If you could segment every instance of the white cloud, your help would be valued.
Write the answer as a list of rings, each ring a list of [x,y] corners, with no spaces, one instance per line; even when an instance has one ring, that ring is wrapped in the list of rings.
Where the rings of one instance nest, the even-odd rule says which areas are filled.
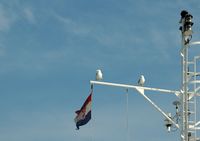
[[[55,13],[54,14],[55,18],[59,21],[64,24],[65,30],[68,32],[70,32],[76,35],[87,35],[91,32],[91,28],[87,25],[84,25],[84,23],[80,23],[77,21],[75,21],[67,17],[64,17],[59,15]]]
[[[28,7],[27,7],[23,9],[24,15],[27,20],[31,23],[33,24],[36,23],[36,19],[32,9]]]
[[[12,5],[10,2],[9,6],[7,6],[0,4],[0,31],[6,31],[10,30],[10,29],[16,21],[21,20],[19,19],[24,18],[30,23],[35,24],[36,22],[36,18],[34,13],[32,7],[24,6],[20,4],[16,3],[12,3]]]
[[[0,31],[5,31],[9,30],[15,18],[14,14],[13,14],[9,11],[5,9],[1,4],[0,7],[0,20],[1,18],[0,23]]]

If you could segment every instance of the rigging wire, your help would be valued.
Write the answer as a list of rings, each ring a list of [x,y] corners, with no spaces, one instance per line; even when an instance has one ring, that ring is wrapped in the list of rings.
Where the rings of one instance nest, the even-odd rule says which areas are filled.
[[[129,141],[129,113],[128,115],[129,111],[129,100],[128,89],[126,89],[126,125],[127,133],[126,137],[127,135],[126,140]]]

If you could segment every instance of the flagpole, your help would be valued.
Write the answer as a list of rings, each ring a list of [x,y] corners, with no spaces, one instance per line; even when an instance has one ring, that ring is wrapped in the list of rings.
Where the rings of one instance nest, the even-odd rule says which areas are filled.
[[[90,85],[91,89],[90,93],[92,94],[92,98],[91,96],[93,102],[93,98],[94,88],[93,84],[92,84]],[[91,131],[95,131],[94,130],[93,127],[94,129],[93,123],[94,117],[91,123]],[[92,133],[91,135],[91,141],[95,140],[94,139],[94,137]],[[92,105],[91,103],[91,107],[92,109]],[[92,119],[92,114],[91,117]]]

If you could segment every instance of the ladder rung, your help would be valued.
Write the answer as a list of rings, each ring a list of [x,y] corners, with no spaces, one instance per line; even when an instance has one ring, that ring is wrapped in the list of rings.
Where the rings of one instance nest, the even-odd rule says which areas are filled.
[[[200,80],[193,80],[195,81],[190,81],[190,83],[200,83]]]
[[[195,77],[200,76],[200,73],[198,72],[194,73],[196,72],[190,72],[192,71],[188,72],[187,73],[188,77],[191,78],[190,74],[191,75],[194,77],[195,75],[197,76]],[[185,72],[185,71],[184,70],[184,72]]]
[[[190,129],[189,132],[194,133],[195,133],[195,130],[193,129],[188,128]]]
[[[188,121],[189,124],[195,124],[195,121]]]
[[[194,75],[196,73],[192,72],[186,72],[189,74],[193,74]]]
[[[194,111],[190,111],[187,113],[191,114],[195,114],[195,112]]]
[[[193,61],[189,61],[186,63],[190,64],[194,64],[194,62]]]
[[[195,112],[193,111],[188,111],[188,114],[195,114]],[[186,112],[184,111],[183,111],[184,113]]]
[[[200,72],[196,72],[196,75],[199,76],[200,74]]]

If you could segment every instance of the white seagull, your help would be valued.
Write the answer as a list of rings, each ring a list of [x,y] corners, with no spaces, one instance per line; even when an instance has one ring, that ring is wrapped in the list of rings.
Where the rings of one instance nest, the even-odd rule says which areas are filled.
[[[103,75],[101,70],[99,69],[97,70],[96,71],[96,80],[99,81],[103,79]]]
[[[138,85],[140,86],[144,86],[145,80],[144,76],[142,75],[141,75],[138,81]]]

